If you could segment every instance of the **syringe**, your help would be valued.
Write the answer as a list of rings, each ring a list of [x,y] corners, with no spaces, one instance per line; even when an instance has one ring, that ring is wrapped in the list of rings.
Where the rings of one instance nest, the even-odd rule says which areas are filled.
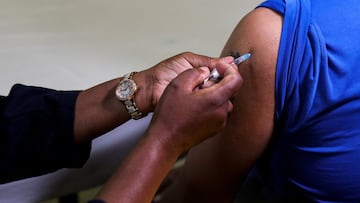
[[[217,82],[221,79],[220,76],[220,75],[216,68],[214,68],[211,72],[209,76],[210,77],[208,77],[203,81],[203,85],[208,81],[210,80],[216,82]],[[238,65],[245,61],[251,57],[251,53],[247,53],[243,55],[242,55],[239,57],[235,58],[233,63],[237,65]]]

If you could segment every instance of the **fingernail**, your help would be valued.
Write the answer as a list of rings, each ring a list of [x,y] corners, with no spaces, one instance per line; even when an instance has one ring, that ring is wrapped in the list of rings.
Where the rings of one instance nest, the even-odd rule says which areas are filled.
[[[205,76],[203,77],[207,77],[208,76],[210,72],[209,68],[205,67],[199,67],[198,69],[200,73],[201,74]]]
[[[198,69],[202,72],[209,72],[209,68],[205,67],[199,67]]]
[[[236,63],[231,63],[231,64],[237,71],[239,69],[238,65],[234,64]]]
[[[233,63],[234,62],[234,58],[231,56],[227,56],[222,58],[226,63]]]

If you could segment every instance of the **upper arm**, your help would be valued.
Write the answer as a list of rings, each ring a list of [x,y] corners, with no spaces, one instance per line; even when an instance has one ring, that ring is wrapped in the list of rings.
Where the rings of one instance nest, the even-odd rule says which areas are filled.
[[[191,191],[191,195],[193,200],[195,195],[199,197],[198,202],[203,202],[207,196],[211,202],[217,202],[216,198],[221,198],[221,202],[227,201],[223,198],[231,198],[240,178],[245,175],[257,159],[261,156],[268,144],[273,133],[274,121],[275,97],[275,72],[282,22],[282,18],[277,13],[265,8],[259,8],[251,12],[241,20],[233,32],[224,48],[222,55],[228,55],[236,53],[243,54],[250,52],[252,55],[250,59],[239,66],[239,71],[244,81],[243,85],[238,92],[233,102],[234,108],[222,133],[208,140],[191,150],[187,157],[187,159],[181,179],[177,185],[185,191],[185,195]]]
[[[238,53],[242,54],[250,52],[252,55],[249,61],[239,66],[239,71],[244,80],[243,86],[241,87],[234,100],[234,109],[223,132],[213,144],[209,144],[209,149],[216,147],[222,151],[217,155],[231,157],[230,162],[233,162],[230,167],[234,167],[234,172],[242,175],[247,172],[252,165],[259,157],[267,146],[273,133],[274,123],[275,99],[275,78],[276,64],[282,24],[282,18],[275,12],[265,8],[258,8],[253,11],[244,18],[235,29],[224,48],[222,55],[227,55],[231,53]]]

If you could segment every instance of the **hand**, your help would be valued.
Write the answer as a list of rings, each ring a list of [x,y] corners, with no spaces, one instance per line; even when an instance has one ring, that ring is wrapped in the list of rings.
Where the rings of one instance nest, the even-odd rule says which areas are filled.
[[[191,69],[199,67],[214,67],[217,62],[222,61],[229,63],[233,62],[233,57],[217,58],[213,58],[192,53],[188,52],[171,57],[161,62],[149,69],[143,71],[134,76],[135,81],[137,77],[141,77],[142,74],[142,79],[137,80],[137,82],[144,81],[144,89],[147,90],[138,93],[145,95],[139,99],[135,98],[137,103],[140,110],[145,113],[152,112],[155,108],[164,90],[172,80],[185,70]]]
[[[98,195],[98,199],[102,199],[108,202],[150,202],[161,182],[173,165],[180,154],[186,151],[192,146],[201,142],[209,136],[213,135],[225,126],[227,115],[232,109],[232,105],[230,99],[241,85],[241,78],[235,65],[227,63],[223,61],[220,61],[215,65],[219,72],[224,78],[218,83],[206,88],[199,88],[205,78],[211,73],[209,67],[204,67],[186,70],[180,74],[171,68],[175,75],[179,74],[166,88],[157,105],[150,125],[147,130],[143,138],[125,160],[122,166],[107,183]],[[177,67],[177,61],[180,67],[192,67],[197,65],[189,65],[188,60],[174,58],[176,60],[170,60],[170,67]],[[169,74],[167,68],[165,60],[164,64],[166,76]],[[169,83],[171,77],[162,77],[162,79],[166,78]],[[159,65],[159,70],[161,70],[162,65]]]
[[[199,87],[203,81],[209,74],[210,70],[205,67],[187,70],[182,73],[169,84],[159,102],[155,110],[150,127],[152,129],[158,130],[158,134],[159,140],[174,149],[184,152],[194,145],[198,144],[210,136],[214,135],[218,132],[225,126],[227,117],[233,106],[230,99],[240,87],[242,83],[241,77],[237,70],[237,66],[223,61],[218,61],[216,67],[223,78],[220,82],[206,88],[200,89]]]

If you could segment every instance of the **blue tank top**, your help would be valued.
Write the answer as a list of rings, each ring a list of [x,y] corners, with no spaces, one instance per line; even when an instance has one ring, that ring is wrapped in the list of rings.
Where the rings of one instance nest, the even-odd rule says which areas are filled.
[[[275,92],[276,107],[275,111],[276,131],[273,142],[266,159],[266,167],[268,184],[272,198],[276,201],[292,200],[311,202],[360,202],[360,37],[360,2],[356,0],[270,0],[263,3],[258,7],[264,7],[274,10],[284,17],[276,69]]]

